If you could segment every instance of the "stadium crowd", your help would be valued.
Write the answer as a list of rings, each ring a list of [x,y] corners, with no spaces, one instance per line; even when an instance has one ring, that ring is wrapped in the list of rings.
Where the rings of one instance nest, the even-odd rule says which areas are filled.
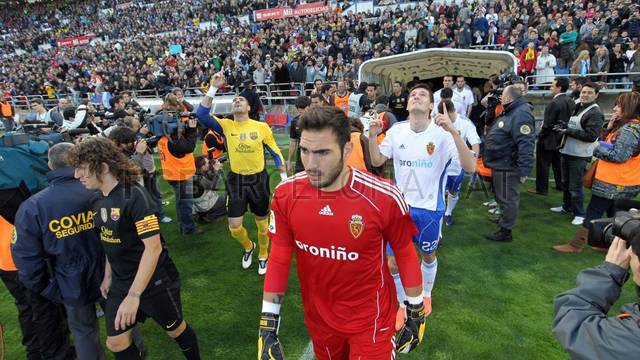
[[[636,51],[640,34],[640,9],[628,0],[587,2],[570,2],[498,1],[455,4],[417,2],[405,11],[394,5],[365,14],[349,11],[343,16],[336,12],[251,23],[242,22],[237,18],[267,4],[248,2],[191,0],[183,2],[131,2],[125,8],[99,11],[110,6],[107,2],[61,2],[50,5],[36,5],[23,13],[14,10],[2,15],[5,27],[0,55],[4,58],[0,73],[0,82],[6,97],[46,94],[52,98],[59,94],[86,94],[104,90],[113,93],[123,90],[182,88],[206,88],[207,79],[223,67],[230,87],[237,87],[247,78],[259,84],[304,83],[320,79],[325,81],[354,80],[360,63],[368,59],[433,47],[482,48],[511,51],[518,57],[522,75],[540,75],[535,81],[549,83],[555,73],[595,74],[603,81],[608,73],[622,73],[639,69],[640,55]],[[91,46],[39,48],[41,44],[55,45],[56,39],[90,34],[103,41]],[[169,53],[170,45],[182,45],[181,54]],[[217,26],[202,30],[198,25],[211,20]],[[625,81],[625,75],[611,76],[616,81]]]

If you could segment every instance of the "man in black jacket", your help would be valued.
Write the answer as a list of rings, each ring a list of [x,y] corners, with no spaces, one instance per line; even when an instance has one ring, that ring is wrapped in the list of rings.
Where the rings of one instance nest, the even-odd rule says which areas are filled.
[[[585,214],[583,199],[582,178],[586,171],[587,166],[591,160],[598,136],[604,122],[604,117],[596,101],[600,89],[596,84],[589,82],[583,85],[580,95],[580,102],[576,107],[566,127],[556,126],[554,130],[565,137],[560,151],[561,155],[561,172],[563,177],[562,186],[564,192],[562,206],[551,208],[551,212],[562,213],[573,213],[574,217],[571,223],[575,225],[582,225]],[[563,250],[554,247],[558,252]]]
[[[573,113],[575,102],[566,93],[569,87],[569,80],[565,77],[557,77],[552,83],[550,88],[553,99],[545,109],[543,126],[538,136],[536,151],[536,185],[535,189],[529,189],[529,192],[545,196],[548,192],[549,168],[550,164],[553,170],[556,190],[562,189],[562,184],[560,154],[558,150],[561,142],[562,136],[552,129],[556,126],[560,126],[565,127]]]
[[[524,183],[532,170],[534,162],[533,156],[535,139],[535,119],[532,113],[530,105],[525,101],[520,88],[516,85],[510,85],[505,88],[501,99],[504,106],[504,112],[494,122],[485,138],[484,163],[492,169],[492,179],[496,197],[502,216],[498,222],[500,227],[499,231],[494,234],[484,236],[488,240],[502,242],[512,242],[511,232],[516,220],[518,212],[520,185]]]
[[[100,297],[100,285],[104,272],[104,253],[93,224],[93,213],[90,206],[93,194],[74,178],[74,170],[66,163],[66,157],[73,145],[69,143],[59,143],[49,150],[49,166],[51,170],[47,175],[49,186],[31,197],[20,206],[15,220],[16,240],[12,247],[12,254],[22,283],[29,291],[29,302],[33,310],[42,356],[48,359],[74,359],[62,311],[54,304],[65,304],[68,323],[74,338],[78,359],[104,359],[105,355],[101,346],[95,308],[95,304]]]

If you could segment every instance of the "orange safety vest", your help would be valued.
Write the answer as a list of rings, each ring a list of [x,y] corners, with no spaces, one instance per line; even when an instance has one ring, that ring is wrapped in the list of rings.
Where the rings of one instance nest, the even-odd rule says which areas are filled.
[[[482,177],[487,178],[491,178],[492,176],[492,169],[485,166],[482,159],[477,157],[476,162],[476,173]]]
[[[609,184],[623,186],[635,186],[640,185],[640,155],[629,158],[625,163],[615,163],[602,160],[598,161],[595,177],[598,180]],[[606,141],[610,143],[613,141],[615,134],[613,133],[606,136]],[[635,124],[639,124],[636,120]]]
[[[337,93],[334,96],[334,105],[339,108],[347,115],[348,115],[349,109],[349,105],[348,105],[350,93],[348,91],[344,97],[340,97]]]
[[[0,107],[2,116],[8,118],[10,118],[14,116],[12,107],[10,103],[8,102],[3,102],[5,103],[0,103]]]
[[[16,271],[17,269],[13,261],[11,253],[11,243],[13,236],[14,230],[14,226],[0,216],[0,270],[7,271]]]
[[[353,145],[353,150],[346,162],[347,165],[352,167],[366,172],[368,171],[366,166],[364,157],[364,153],[361,142],[361,137],[362,133],[358,132],[351,132],[351,142]]]
[[[181,158],[176,157],[171,154],[168,148],[168,136],[164,136],[158,141],[158,146],[163,173],[164,180],[177,181],[181,181],[189,179],[195,175],[195,161],[193,153],[185,155]]]
[[[213,137],[217,143],[221,146],[224,146],[224,138],[217,133],[212,130],[209,130],[205,135],[202,144],[202,154],[207,156],[209,152],[209,148],[206,143],[206,139],[209,137]],[[214,147],[210,149],[215,149],[211,152],[211,156],[216,159],[220,157],[223,153],[225,151]]]

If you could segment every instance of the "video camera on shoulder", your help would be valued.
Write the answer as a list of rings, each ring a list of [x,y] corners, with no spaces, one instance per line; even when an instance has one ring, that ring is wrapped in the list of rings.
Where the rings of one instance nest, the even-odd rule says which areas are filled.
[[[640,232],[640,201],[630,200],[618,200],[615,207],[621,211],[617,211],[614,218],[605,218],[593,220],[589,222],[588,227],[589,231],[588,242],[590,246],[605,248],[609,247],[616,236],[627,241],[627,244],[630,245],[630,240]]]

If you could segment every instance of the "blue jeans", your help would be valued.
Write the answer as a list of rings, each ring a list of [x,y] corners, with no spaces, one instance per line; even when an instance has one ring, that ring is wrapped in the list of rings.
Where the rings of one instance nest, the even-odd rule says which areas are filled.
[[[156,174],[154,173],[144,177],[144,186],[147,190],[153,202],[156,206],[156,215],[160,221],[165,215],[162,203],[162,197],[159,188]]]
[[[192,233],[196,230],[196,226],[193,220],[192,214],[193,200],[193,179],[192,178],[182,181],[169,181],[169,183],[173,189],[175,197],[176,213],[180,231],[184,234]]]
[[[587,165],[590,159],[586,158],[576,157],[562,154],[561,157],[561,167],[562,185],[564,190],[563,197],[563,209],[569,212],[573,212],[574,216],[585,217],[585,211],[583,203],[583,190],[582,179],[586,171]]]

